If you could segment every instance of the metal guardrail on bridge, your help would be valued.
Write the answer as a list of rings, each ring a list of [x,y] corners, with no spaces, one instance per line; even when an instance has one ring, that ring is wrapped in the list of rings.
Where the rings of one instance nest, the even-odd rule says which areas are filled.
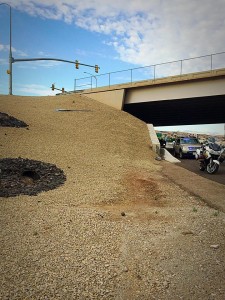
[[[154,80],[170,76],[183,75],[197,72],[210,71],[218,69],[225,68],[225,52],[220,52],[207,55],[190,58],[162,63],[141,67],[111,72],[103,74],[96,75],[80,78],[74,80],[74,91],[77,92],[84,89],[91,89],[99,87],[110,87],[116,84],[131,84],[134,82],[146,80]]]

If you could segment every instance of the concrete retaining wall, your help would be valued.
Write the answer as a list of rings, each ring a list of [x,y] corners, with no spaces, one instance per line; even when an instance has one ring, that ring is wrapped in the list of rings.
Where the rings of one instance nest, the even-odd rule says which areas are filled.
[[[149,135],[152,143],[153,149],[153,151],[157,153],[159,156],[160,154],[160,144],[158,138],[154,129],[153,124],[147,124],[147,126],[149,131]]]
[[[122,111],[124,100],[125,89],[119,89],[117,90],[113,90],[97,91],[96,89],[96,92],[88,91],[82,93],[91,98],[105,104],[118,109]]]

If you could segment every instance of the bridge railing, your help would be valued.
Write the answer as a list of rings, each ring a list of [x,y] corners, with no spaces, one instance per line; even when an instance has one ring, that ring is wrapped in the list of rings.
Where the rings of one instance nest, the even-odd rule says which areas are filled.
[[[134,82],[148,80],[154,80],[171,76],[182,75],[198,72],[210,71],[218,69],[225,68],[225,52],[220,52],[207,55],[190,58],[162,63],[141,67],[117,71],[96,75],[80,78],[74,80],[74,91],[77,91],[85,89],[92,89],[98,87],[110,87],[116,84],[131,84]]]

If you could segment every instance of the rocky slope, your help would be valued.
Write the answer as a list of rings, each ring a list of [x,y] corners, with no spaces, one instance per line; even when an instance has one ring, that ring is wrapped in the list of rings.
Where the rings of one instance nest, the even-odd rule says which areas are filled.
[[[210,208],[201,200],[181,188],[162,174],[163,161],[156,161],[152,151],[146,124],[129,115],[84,97],[71,95],[60,97],[34,97],[0,96],[0,111],[25,122],[29,129],[4,127],[0,128],[1,145],[1,159],[19,157],[54,164],[65,173],[66,179],[64,184],[55,189],[32,196],[22,194],[15,197],[2,197],[0,202],[1,250],[1,274],[0,299],[26,299],[124,299],[158,299],[225,299],[225,249],[224,234],[225,217],[223,213]],[[67,109],[71,111],[60,111],[56,109]]]

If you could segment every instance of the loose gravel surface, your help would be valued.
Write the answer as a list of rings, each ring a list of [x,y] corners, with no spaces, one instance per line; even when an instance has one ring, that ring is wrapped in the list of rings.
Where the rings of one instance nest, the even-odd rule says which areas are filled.
[[[0,158],[21,158],[53,164],[65,173],[66,181],[57,188],[39,193],[35,196],[21,195],[13,197],[0,197],[0,222],[1,230],[0,253],[1,257],[0,272],[0,299],[8,300],[21,299],[37,300],[41,299],[96,299],[141,300],[162,299],[182,299],[225,300],[225,214],[207,206],[203,200],[183,189],[163,174],[164,161],[157,161],[152,151],[146,124],[127,114],[79,95],[54,97],[32,97],[0,96],[0,111],[12,116],[29,124],[29,130],[22,128],[0,127]],[[76,111],[60,111],[56,109],[67,109]]]

